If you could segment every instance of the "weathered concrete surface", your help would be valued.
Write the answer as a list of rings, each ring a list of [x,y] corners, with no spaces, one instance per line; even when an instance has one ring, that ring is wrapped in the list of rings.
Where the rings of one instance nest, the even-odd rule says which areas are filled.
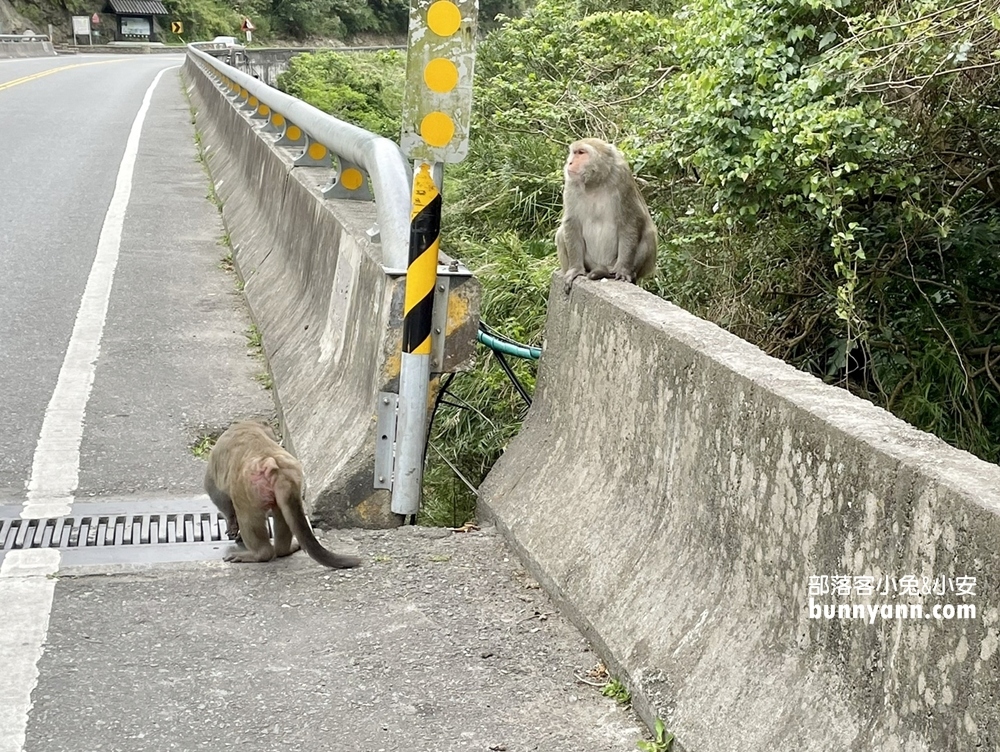
[[[336,527],[390,527],[399,523],[389,507],[389,493],[373,489],[376,407],[379,391],[398,391],[404,279],[387,275],[383,269],[381,250],[365,233],[377,223],[373,202],[324,200],[320,188],[331,178],[328,168],[292,167],[293,153],[274,146],[274,137],[260,132],[260,124],[239,113],[189,57],[184,69],[198,111],[197,124],[217,191],[252,314],[262,333],[286,440],[305,466],[313,517]],[[447,326],[450,342],[460,343],[446,354],[442,371],[456,370],[473,351],[478,312],[478,284],[472,278],[452,285]]]
[[[52,43],[48,41],[16,42],[4,41],[0,41],[0,59],[41,57],[50,56],[56,56]]]
[[[320,537],[335,550],[355,549],[367,559],[359,570],[333,571],[322,568],[301,553],[263,565],[234,565],[220,561],[160,566],[107,567],[60,572],[28,728],[25,752],[157,752],[176,751],[313,752],[633,752],[641,731],[633,715],[576,678],[599,660],[490,530],[459,535],[446,530],[406,527],[390,531],[351,531]]]
[[[659,714],[687,750],[706,752],[865,750],[927,752],[1000,749],[1000,470],[907,425],[882,410],[765,355],[759,349],[631,285],[583,282],[567,298],[556,285],[550,295],[547,338],[535,400],[525,424],[481,489],[481,512],[497,521],[534,573],[632,687],[636,705],[648,723]],[[942,595],[812,596],[820,604],[975,604],[976,618],[961,620],[875,618],[868,620],[810,618],[810,577],[976,577],[975,596]]]

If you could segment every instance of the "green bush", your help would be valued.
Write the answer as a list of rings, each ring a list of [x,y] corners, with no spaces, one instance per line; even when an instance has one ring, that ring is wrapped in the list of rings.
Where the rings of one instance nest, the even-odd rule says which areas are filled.
[[[187,41],[208,40],[220,35],[239,36],[243,17],[228,3],[223,0],[165,0],[164,5],[170,13],[171,20],[183,21],[185,33],[180,37]]]
[[[297,55],[289,61],[288,70],[277,77],[277,87],[340,119],[384,136],[398,140],[401,127],[401,112],[404,60],[399,51],[387,50],[374,53],[340,53],[329,51]]]
[[[455,222],[465,237],[481,241],[511,231],[521,244],[550,243],[560,205],[560,165],[567,142],[591,134],[619,143],[639,175],[661,234],[660,274],[646,286],[801,367],[882,404],[913,423],[987,459],[1000,459],[1000,351],[995,333],[1000,316],[997,193],[990,181],[1000,149],[997,124],[997,2],[953,4],[919,3],[885,7],[836,0],[694,0],[663,16],[639,11],[591,11],[571,0],[542,0],[533,12],[493,33],[479,49],[473,153],[458,173],[470,189],[458,192]]]

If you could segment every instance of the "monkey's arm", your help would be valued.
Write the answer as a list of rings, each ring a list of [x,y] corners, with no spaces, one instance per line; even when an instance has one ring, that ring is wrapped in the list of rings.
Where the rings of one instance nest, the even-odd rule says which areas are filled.
[[[585,255],[586,247],[581,222],[577,219],[565,216],[556,234],[556,241],[558,254],[564,278],[564,290],[568,295],[575,279],[586,274],[585,261]]]

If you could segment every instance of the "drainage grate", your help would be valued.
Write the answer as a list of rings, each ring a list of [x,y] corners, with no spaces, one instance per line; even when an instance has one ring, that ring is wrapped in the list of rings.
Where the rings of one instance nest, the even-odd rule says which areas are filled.
[[[69,515],[57,518],[37,519],[20,519],[21,505],[0,505],[0,563],[10,551],[32,549],[55,548],[61,552],[61,568],[84,565],[165,563],[187,561],[221,560],[235,544],[227,538],[225,519],[204,495],[199,497],[137,500],[127,499],[112,499],[100,501],[74,502]]]
[[[45,519],[0,519],[0,551],[37,548],[67,548],[179,543],[228,542],[225,519],[217,512],[179,514],[163,513],[73,516]]]

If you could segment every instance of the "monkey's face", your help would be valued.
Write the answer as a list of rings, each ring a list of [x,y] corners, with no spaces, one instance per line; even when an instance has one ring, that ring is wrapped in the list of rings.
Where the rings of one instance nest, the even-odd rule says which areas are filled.
[[[578,141],[571,145],[564,170],[567,179],[583,180],[587,172],[587,167],[593,156],[593,148],[586,144]]]

